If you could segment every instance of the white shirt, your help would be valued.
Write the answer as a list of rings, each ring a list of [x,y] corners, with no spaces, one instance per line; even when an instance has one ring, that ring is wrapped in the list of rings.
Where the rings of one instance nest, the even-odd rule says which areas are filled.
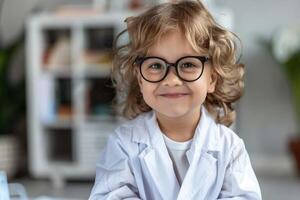
[[[237,136],[232,130],[220,124],[216,123],[204,107],[201,108],[201,118],[196,128],[191,146],[186,154],[189,166],[181,186],[178,183],[169,154],[164,141],[162,133],[157,123],[155,114],[153,111],[143,114],[132,120],[127,122],[116,129],[115,133],[110,136],[104,149],[101,154],[96,166],[96,174],[95,183],[90,196],[90,200],[136,199],[165,200],[255,200],[261,200],[261,192],[258,182],[251,165],[249,157],[242,139]]]
[[[186,154],[187,150],[190,148],[192,141],[192,139],[184,142],[178,142],[173,140],[169,138],[164,134],[163,133],[165,143],[173,163],[173,167],[175,172],[175,174],[180,185],[181,185],[185,175],[188,169],[189,165]]]

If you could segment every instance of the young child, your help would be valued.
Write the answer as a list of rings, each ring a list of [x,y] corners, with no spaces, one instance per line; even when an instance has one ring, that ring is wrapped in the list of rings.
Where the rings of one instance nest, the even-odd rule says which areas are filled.
[[[177,2],[160,4],[135,17],[131,17],[126,20],[127,28],[118,38],[128,33],[130,43],[117,47],[116,52],[113,73],[113,77],[120,99],[122,113],[130,120],[116,129],[115,133],[110,136],[97,164],[95,184],[90,195],[90,200],[111,199],[190,200],[213,200],[218,199],[261,200],[260,188],[243,142],[231,129],[227,128],[235,119],[235,112],[233,104],[242,96],[244,67],[236,59],[238,39],[234,34],[226,30],[215,22],[211,15],[200,1],[179,1]]]

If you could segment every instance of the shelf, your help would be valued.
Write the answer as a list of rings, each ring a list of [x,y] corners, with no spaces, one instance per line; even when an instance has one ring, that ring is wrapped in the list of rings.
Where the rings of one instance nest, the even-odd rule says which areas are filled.
[[[27,53],[27,60],[28,100],[29,128],[28,132],[30,153],[29,169],[33,176],[54,178],[54,174],[59,174],[62,178],[70,175],[86,177],[94,173],[94,169],[99,153],[104,146],[108,137],[117,126],[118,120],[112,108],[112,102],[116,94],[110,77],[112,66],[113,50],[113,40],[118,32],[122,31],[125,27],[124,20],[128,15],[117,13],[105,13],[97,16],[63,17],[51,14],[40,14],[29,18],[26,37]]]
[[[55,67],[55,69],[44,69],[42,72],[45,74],[47,74],[54,78],[71,78],[72,74],[71,67],[67,66],[69,67],[62,66],[64,67]]]
[[[57,66],[70,66],[71,64],[71,31],[69,28],[61,29],[56,29],[51,28],[47,29],[44,29],[43,32],[43,54],[41,59],[44,66],[48,68],[49,69],[54,68]]]
[[[111,64],[88,64],[83,66],[82,67],[84,72],[84,76],[87,78],[100,78],[109,77],[111,73]]]
[[[85,105],[85,115],[87,116],[88,120],[92,119],[101,120],[101,118],[105,119],[110,118],[115,115],[114,114],[112,104],[112,102],[115,96],[115,91],[112,87],[112,83],[110,78],[108,77],[101,78],[97,77],[98,78],[88,78],[87,77],[86,82]]]
[[[43,125],[46,129],[69,129],[73,128],[73,122],[70,120],[55,120],[57,121],[49,122],[44,122]]]
[[[86,26],[84,30],[85,48],[85,49],[88,54],[84,54],[88,57],[90,57],[86,55],[94,55],[95,52],[100,52],[100,54],[104,54],[104,58],[108,58],[105,56],[110,52],[112,51],[115,33],[116,32],[114,23],[110,25],[103,25],[98,27],[94,26]],[[92,56],[93,59],[96,56]],[[99,58],[103,58],[103,55],[102,57]]]
[[[47,140],[47,154],[49,161],[54,162],[72,162],[74,161],[73,148],[73,137],[72,130],[64,129],[58,129],[56,130],[48,130],[45,132]]]

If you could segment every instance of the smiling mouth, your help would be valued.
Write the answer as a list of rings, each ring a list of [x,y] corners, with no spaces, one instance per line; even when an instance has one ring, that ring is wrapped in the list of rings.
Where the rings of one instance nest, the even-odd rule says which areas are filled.
[[[186,93],[168,93],[159,95],[160,96],[168,98],[178,98],[183,97],[189,95]]]

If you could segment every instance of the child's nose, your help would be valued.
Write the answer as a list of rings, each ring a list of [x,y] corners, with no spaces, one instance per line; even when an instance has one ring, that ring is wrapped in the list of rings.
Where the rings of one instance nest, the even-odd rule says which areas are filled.
[[[182,81],[178,76],[176,72],[176,69],[172,67],[171,67],[168,72],[166,77],[162,80],[162,83],[163,85],[172,87],[173,86],[182,85]]]

